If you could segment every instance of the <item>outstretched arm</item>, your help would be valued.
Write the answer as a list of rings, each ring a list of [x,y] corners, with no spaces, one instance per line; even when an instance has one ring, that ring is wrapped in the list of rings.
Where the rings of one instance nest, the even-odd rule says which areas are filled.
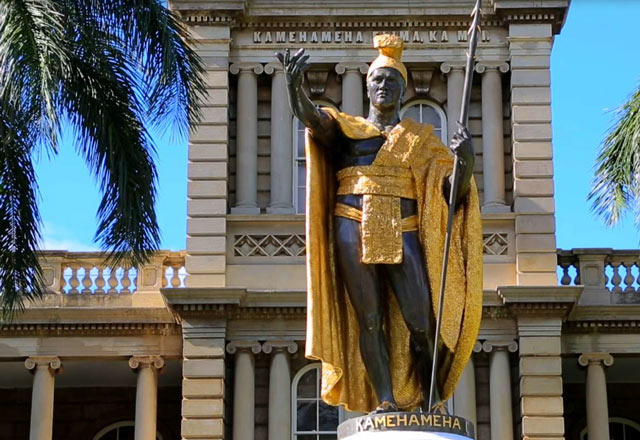
[[[458,130],[453,136],[450,148],[453,153],[455,158],[458,162],[458,176],[459,180],[455,202],[456,208],[464,200],[469,190],[475,161],[475,154],[471,138],[471,134],[465,126],[460,126]],[[453,176],[445,180],[443,189],[445,198],[448,202],[451,189],[451,180]]]
[[[304,74],[312,64],[307,62],[309,55],[305,55],[305,51],[302,47],[295,54],[291,55],[290,50],[286,49],[285,53],[276,53],[276,56],[283,65],[285,75],[290,106],[294,115],[317,136],[321,137],[324,142],[330,142],[337,133],[337,127],[335,121],[326,113],[316,108],[303,89],[302,85]]]

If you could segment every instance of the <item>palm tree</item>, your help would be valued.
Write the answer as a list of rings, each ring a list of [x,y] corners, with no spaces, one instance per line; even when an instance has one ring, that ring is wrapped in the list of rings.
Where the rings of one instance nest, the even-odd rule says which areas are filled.
[[[160,242],[160,234],[155,212],[156,186],[155,147],[147,128],[170,129],[183,136],[198,121],[200,100],[205,92],[202,62],[191,47],[186,27],[160,0],[0,0],[0,303],[5,320],[24,305],[24,299],[32,300],[43,295],[41,272],[37,257],[41,223],[37,204],[38,190],[32,160],[35,154],[56,154],[62,126],[70,127],[76,135],[75,147],[99,183],[102,199],[97,212],[99,223],[95,238],[112,264],[138,265],[147,261]]]
[[[604,220],[607,225],[612,226],[616,224],[626,212],[632,211],[635,216],[636,224],[640,227],[640,86],[629,100],[617,111],[617,119],[604,141],[596,163],[596,169],[588,199],[592,202],[592,210]]]

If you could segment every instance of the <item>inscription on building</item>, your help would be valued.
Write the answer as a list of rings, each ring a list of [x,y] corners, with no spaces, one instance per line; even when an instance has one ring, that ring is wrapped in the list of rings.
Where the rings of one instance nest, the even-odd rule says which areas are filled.
[[[253,43],[295,43],[334,44],[367,44],[372,41],[374,36],[384,32],[385,31],[354,31],[332,30],[307,30],[277,31],[253,31]],[[468,38],[468,34],[466,30],[407,30],[391,32],[400,36],[405,43],[430,43],[467,42]],[[490,35],[485,31],[481,31],[481,42],[490,42]]]
[[[435,428],[448,428],[452,430],[460,430],[464,429],[464,423],[458,417],[440,414],[416,413],[396,413],[394,414],[385,414],[366,416],[355,419],[356,432],[361,432],[392,428],[426,427]]]

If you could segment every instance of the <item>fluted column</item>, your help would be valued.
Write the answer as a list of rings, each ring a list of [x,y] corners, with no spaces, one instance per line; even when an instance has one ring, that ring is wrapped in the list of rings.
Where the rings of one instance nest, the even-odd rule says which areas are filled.
[[[233,440],[254,440],[255,426],[255,362],[254,355],[260,353],[262,347],[257,341],[235,341],[227,344],[227,352],[235,355],[234,394],[233,421]]]
[[[269,383],[268,431],[268,440],[279,440],[289,438],[291,426],[291,386],[290,363],[290,354],[296,353],[298,349],[297,344],[293,341],[268,341],[263,344],[263,351],[271,356]]]
[[[366,63],[354,62],[347,62],[343,63],[338,63],[335,68],[336,73],[342,76],[342,112],[356,116],[364,116],[363,100],[363,75],[367,74],[368,66]]]
[[[475,366],[472,354],[464,370],[454,393],[454,414],[468,420],[473,423],[474,428],[477,428],[477,413],[476,408],[477,404],[476,395]],[[474,347],[474,352],[480,352],[483,346],[477,341]]]
[[[504,155],[503,106],[502,97],[502,83],[501,74],[509,71],[509,64],[504,63],[478,63],[475,70],[482,75],[482,143],[483,165],[484,195],[483,212],[497,213],[502,212],[509,212],[510,208],[505,204]]]
[[[482,346],[483,351],[490,353],[490,377],[489,381],[490,395],[490,416],[491,440],[513,440],[513,432],[514,434],[512,407],[511,390],[511,379],[509,357],[509,352],[516,352],[518,347],[516,341],[499,342],[485,341]]]
[[[581,355],[578,360],[580,365],[587,368],[586,393],[587,425],[587,432],[590,440],[610,440],[609,427],[608,404],[606,382],[604,367],[610,367],[613,363],[613,357],[607,353],[587,353]]]
[[[163,368],[165,363],[163,358],[159,356],[134,356],[129,359],[129,366],[137,372],[136,399],[135,422],[135,440],[155,440],[157,433],[157,384],[159,371]]]
[[[293,176],[292,115],[288,100],[285,76],[282,66],[278,61],[265,65],[265,72],[272,76],[271,101],[271,136],[270,177],[270,203],[267,209],[267,213],[278,214],[288,214],[294,212],[292,199],[293,193],[292,188]]]
[[[441,71],[447,75],[447,138],[450,144],[452,136],[458,130],[457,123],[460,116],[463,89],[464,85],[465,71],[465,64],[461,62],[462,63],[443,63],[441,66]]]
[[[62,371],[62,365],[59,357],[49,356],[37,356],[27,358],[24,366],[34,374],[31,408],[30,429],[29,440],[52,440],[55,381],[55,375]]]
[[[236,204],[230,211],[235,214],[259,214],[260,210],[257,205],[257,154],[258,132],[258,98],[257,75],[263,72],[263,66],[258,63],[235,63],[230,66],[230,72],[238,75],[237,97],[236,138],[237,145],[236,160]]]

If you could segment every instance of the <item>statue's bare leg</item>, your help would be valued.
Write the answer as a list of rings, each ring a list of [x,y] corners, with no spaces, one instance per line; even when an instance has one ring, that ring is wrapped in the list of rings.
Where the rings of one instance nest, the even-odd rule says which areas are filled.
[[[371,383],[375,391],[379,404],[385,403],[391,409],[395,409],[395,400],[393,396],[391,379],[389,354],[382,328],[382,297],[384,285],[380,277],[380,266],[361,263],[361,239],[360,224],[356,221],[340,217],[335,217],[335,234],[338,251],[338,262],[341,275],[345,283],[350,300],[359,321],[360,334],[359,338],[361,355]]]
[[[424,256],[417,232],[404,232],[403,237],[403,260],[401,264],[393,265],[384,265],[404,318],[411,335],[412,350],[417,363],[425,401],[428,399],[431,375],[433,351],[433,335],[430,291]],[[439,401],[436,388],[436,397],[435,402]]]

